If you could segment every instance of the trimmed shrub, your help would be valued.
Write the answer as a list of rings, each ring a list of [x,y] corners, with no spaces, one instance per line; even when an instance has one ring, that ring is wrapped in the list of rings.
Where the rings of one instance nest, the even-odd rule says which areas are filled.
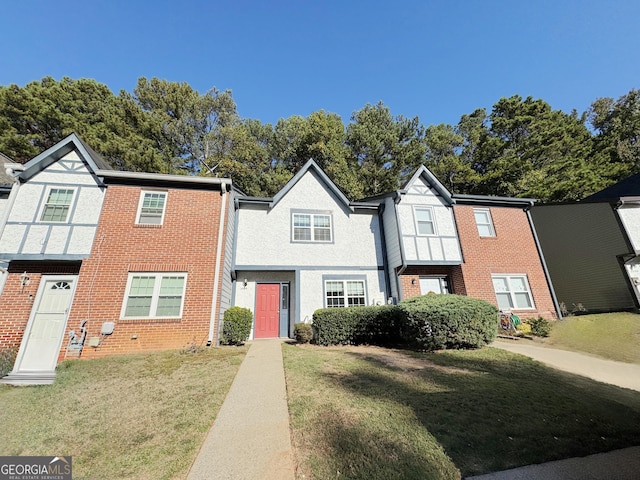
[[[497,315],[498,311],[495,306],[485,301],[469,297],[451,294],[444,295],[428,294],[423,296],[411,298],[400,302],[399,306],[405,314],[400,327],[400,333],[405,343],[409,346],[423,350],[455,349],[464,348],[479,348],[493,341],[496,337],[498,328]]]
[[[543,317],[539,317],[537,318],[532,318],[527,320],[527,322],[531,327],[531,333],[536,336],[543,337],[548,337],[550,333],[551,329],[551,323]]]
[[[308,343],[312,340],[313,336],[313,329],[310,324],[302,323],[298,323],[294,325],[294,337],[298,343]]]
[[[253,316],[251,310],[241,307],[234,306],[225,311],[223,319],[223,331],[221,343],[228,345],[242,345],[248,338],[250,334],[253,322]]]
[[[0,350],[0,378],[8,374],[12,369],[14,365],[17,354],[17,348],[5,348]]]
[[[332,308],[318,309],[313,316],[313,327],[315,334],[315,343],[322,345],[331,345],[340,344],[345,345],[372,344],[385,346],[397,344],[399,340],[398,329],[398,320],[401,314],[400,310],[393,306],[372,306],[368,307]]]

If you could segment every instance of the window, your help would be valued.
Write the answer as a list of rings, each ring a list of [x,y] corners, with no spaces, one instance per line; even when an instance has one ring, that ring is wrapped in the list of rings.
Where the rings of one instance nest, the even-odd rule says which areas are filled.
[[[474,215],[479,235],[482,237],[495,237],[495,232],[490,212],[488,209],[474,209]]]
[[[69,210],[71,205],[74,193],[73,189],[50,188],[48,195],[47,200],[43,208],[41,218],[41,222],[66,222],[68,217]]]
[[[326,300],[326,307],[330,308],[334,307],[357,306],[365,306],[366,304],[364,281],[360,280],[347,281],[339,280],[330,280],[325,282]]]
[[[321,213],[293,213],[292,219],[293,225],[293,241],[319,242],[332,242],[331,214]]]
[[[444,294],[449,293],[448,286],[447,277],[420,277],[420,290],[422,295],[430,293]]]
[[[141,194],[137,219],[137,224],[142,224],[161,225],[163,222],[167,193],[168,192],[150,191],[143,191]]]
[[[534,309],[531,294],[526,275],[492,275],[494,288],[499,308],[503,310],[518,309]]]
[[[186,284],[186,274],[182,273],[137,273],[128,275],[127,294],[122,314],[122,318],[181,318]]]
[[[414,208],[414,215],[416,223],[416,228],[418,235],[435,235],[435,223],[434,223],[432,210],[429,208]]]

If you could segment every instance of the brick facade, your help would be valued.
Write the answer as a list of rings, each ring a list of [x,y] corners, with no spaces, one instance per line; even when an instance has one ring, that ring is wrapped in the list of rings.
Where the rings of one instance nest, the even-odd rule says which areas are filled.
[[[554,305],[526,212],[522,208],[494,207],[490,209],[495,231],[495,237],[480,237],[474,216],[473,205],[454,205],[454,212],[464,260],[462,271],[467,295],[485,300],[497,305],[491,274],[526,274],[533,298],[534,310],[513,310],[522,317],[542,316],[551,319],[556,317]]]
[[[439,266],[409,266],[400,277],[402,298],[409,298],[421,295],[419,278],[422,276],[440,276],[447,277],[449,282],[449,292],[461,295],[466,295],[466,290],[461,267],[457,265],[453,266]]]
[[[87,320],[87,341],[82,352],[82,358],[92,358],[115,354],[181,348],[191,345],[204,346],[207,342],[211,319],[215,271],[223,265],[215,261],[222,198],[221,191],[168,188],[163,225],[135,225],[142,188],[137,186],[110,185],[107,190],[96,236],[90,258],[83,262],[73,304],[68,321],[67,332],[60,354],[60,359],[75,353],[66,349],[69,329],[78,332],[82,321]],[[187,277],[182,317],[173,319],[121,320],[121,313],[129,272],[185,272]],[[116,322],[113,334],[101,337],[100,330],[104,321]],[[100,346],[92,347],[87,344],[91,337],[100,337]],[[216,313],[219,309],[219,297],[216,301]]]
[[[11,263],[8,270],[9,273],[3,290],[0,296],[0,350],[7,349],[15,349],[19,348],[26,327],[35,301],[40,284],[43,275],[77,275],[80,268],[80,262],[66,262],[62,263],[54,262],[16,262]],[[26,272],[29,278],[29,283],[23,287],[21,275]]]
[[[526,213],[522,208],[508,207],[494,207],[490,209],[496,235],[492,237],[480,237],[474,216],[473,205],[456,205],[453,207],[464,263],[459,266],[409,266],[400,277],[402,299],[420,295],[420,276],[447,276],[450,293],[465,295],[485,300],[497,306],[497,302],[491,274],[523,274],[527,276],[535,308],[526,310],[512,310],[522,317],[542,316],[549,319],[556,318],[555,308]]]

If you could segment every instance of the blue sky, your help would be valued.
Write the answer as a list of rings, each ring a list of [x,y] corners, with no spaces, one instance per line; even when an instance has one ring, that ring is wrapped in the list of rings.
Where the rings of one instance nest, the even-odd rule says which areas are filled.
[[[116,93],[123,89],[131,92],[140,76],[186,82],[202,93],[214,87],[231,90],[241,116],[271,123],[295,115],[306,116],[317,109],[338,113],[346,124],[352,113],[368,103],[384,102],[394,115],[419,116],[422,124],[457,123],[461,115],[480,107],[490,108],[498,99],[516,94],[545,100],[555,109],[585,111],[597,97],[618,97],[640,87],[640,10],[637,0],[428,1],[410,0],[386,1],[271,1],[239,0],[232,1],[8,0],[0,1],[0,85],[25,84],[46,76],[96,79]]]

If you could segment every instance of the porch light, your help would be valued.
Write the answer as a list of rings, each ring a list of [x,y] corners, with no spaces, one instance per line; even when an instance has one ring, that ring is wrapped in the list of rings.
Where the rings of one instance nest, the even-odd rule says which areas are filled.
[[[24,273],[20,275],[21,285],[23,288],[28,285],[30,284],[30,278],[26,271]]]

